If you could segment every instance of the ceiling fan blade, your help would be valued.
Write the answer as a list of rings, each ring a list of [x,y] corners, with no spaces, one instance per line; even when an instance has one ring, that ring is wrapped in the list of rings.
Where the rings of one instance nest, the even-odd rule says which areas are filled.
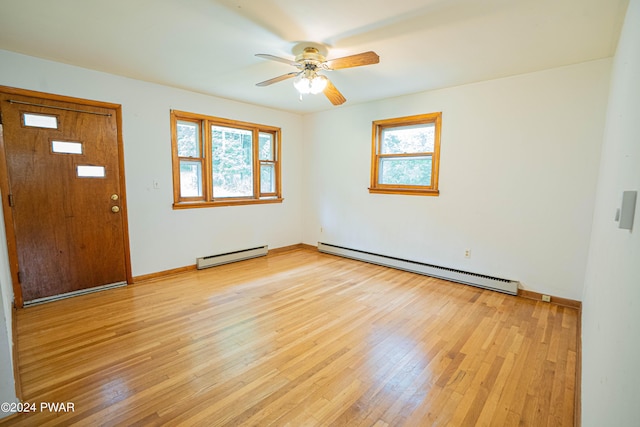
[[[287,79],[292,78],[301,73],[299,72],[292,72],[261,82],[256,84],[256,86],[264,87]]]
[[[340,105],[347,101],[346,99],[340,92],[332,83],[331,81],[327,79],[327,85],[323,92],[325,95],[333,105]]]
[[[373,51],[363,53],[340,58],[335,59],[324,62],[324,67],[329,70],[334,70],[355,67],[379,63],[379,56]]]
[[[297,67],[300,65],[297,62],[287,59],[275,56],[268,54],[256,54],[255,56],[265,59],[267,59],[283,63]]]

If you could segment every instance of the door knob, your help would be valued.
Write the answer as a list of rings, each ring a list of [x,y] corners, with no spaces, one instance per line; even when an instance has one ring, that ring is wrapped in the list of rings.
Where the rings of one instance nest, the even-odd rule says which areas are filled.
[[[118,213],[120,209],[118,206],[112,206],[111,209],[113,213]]]

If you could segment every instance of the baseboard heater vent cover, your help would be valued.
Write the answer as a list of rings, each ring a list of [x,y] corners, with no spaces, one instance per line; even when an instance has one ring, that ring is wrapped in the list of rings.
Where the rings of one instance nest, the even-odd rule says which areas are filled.
[[[268,245],[225,253],[197,258],[196,263],[197,269],[203,269],[220,265],[244,260],[267,255],[268,251]]]
[[[373,253],[319,242],[318,249],[321,252],[340,256],[407,271],[460,283],[493,290],[513,295],[517,295],[519,282],[445,267],[383,255]]]

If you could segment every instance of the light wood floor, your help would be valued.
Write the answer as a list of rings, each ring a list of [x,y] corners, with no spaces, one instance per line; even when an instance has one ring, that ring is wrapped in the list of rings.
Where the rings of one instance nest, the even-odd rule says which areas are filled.
[[[24,309],[18,312],[19,365],[25,402],[45,402],[73,402],[76,412],[24,414],[4,422],[10,425],[192,425],[213,426],[266,425],[427,426],[573,425],[578,311],[323,254],[306,248],[180,275]]]

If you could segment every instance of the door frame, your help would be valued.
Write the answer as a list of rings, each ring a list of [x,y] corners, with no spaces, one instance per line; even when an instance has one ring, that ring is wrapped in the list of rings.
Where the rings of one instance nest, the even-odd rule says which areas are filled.
[[[0,86],[0,93],[34,97],[53,101],[66,102],[89,106],[106,108],[114,110],[116,119],[120,193],[120,205],[123,224],[124,254],[127,283],[132,284],[132,279],[128,225],[124,163],[124,151],[122,135],[122,108],[120,104],[109,103],[35,91],[4,86]],[[17,241],[14,229],[13,213],[9,201],[10,188],[3,132],[0,130],[0,191],[2,195],[2,203],[9,260],[14,296],[14,305],[18,308],[22,308],[24,303],[18,274],[19,270],[17,246]],[[0,115],[3,109],[0,105]]]

